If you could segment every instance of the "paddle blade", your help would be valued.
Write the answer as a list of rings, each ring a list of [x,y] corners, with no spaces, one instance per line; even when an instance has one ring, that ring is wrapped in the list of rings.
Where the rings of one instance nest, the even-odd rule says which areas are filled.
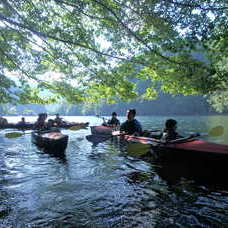
[[[224,134],[224,127],[222,126],[218,126],[213,128],[209,131],[208,136],[217,137],[215,136],[220,136]]]
[[[70,130],[76,131],[82,129],[86,129],[86,127],[84,126],[76,125],[71,127],[68,129]]]
[[[127,150],[128,155],[133,156],[141,156],[145,155],[150,151],[151,147],[151,146],[147,144],[135,143],[130,143],[129,145],[128,143]]]
[[[5,137],[10,138],[16,138],[21,136],[25,134],[24,133],[18,132],[9,132],[11,133],[7,133],[6,132]]]

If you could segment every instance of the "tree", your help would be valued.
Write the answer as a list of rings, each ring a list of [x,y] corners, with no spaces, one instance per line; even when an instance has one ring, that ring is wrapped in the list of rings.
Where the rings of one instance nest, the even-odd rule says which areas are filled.
[[[4,102],[37,103],[52,103],[63,97],[66,101],[71,103],[94,102],[105,100],[109,103],[114,103],[119,100],[126,101],[139,98],[138,90],[134,79],[147,80],[149,85],[139,97],[148,100],[156,97],[158,86],[165,92],[176,94],[181,93],[186,95],[195,94],[215,94],[222,91],[226,91],[227,64],[225,68],[223,62],[227,63],[227,53],[221,51],[227,42],[228,5],[225,0],[106,0],[36,0],[32,1],[24,0],[2,0],[0,7],[0,47],[1,81],[0,94]],[[195,59],[192,55],[193,51],[201,52],[207,55],[207,62]],[[51,92],[48,97],[39,96],[41,90],[47,90]],[[217,53],[212,55],[217,44],[220,48]]]

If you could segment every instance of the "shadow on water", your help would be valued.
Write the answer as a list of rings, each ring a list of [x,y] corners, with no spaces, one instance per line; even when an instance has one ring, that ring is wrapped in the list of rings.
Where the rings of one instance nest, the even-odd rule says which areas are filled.
[[[104,142],[111,138],[111,135],[86,135],[86,139],[93,144],[94,147],[98,145],[99,143],[103,143]]]
[[[197,185],[202,185],[207,186],[211,188],[216,188],[226,190],[228,190],[228,187],[226,177],[228,161],[228,157],[223,155],[192,152],[187,153],[183,151],[171,151],[167,150],[161,151],[160,156],[155,156],[151,154],[149,147],[144,150],[142,156],[137,156],[135,157],[151,164],[153,171],[169,185],[175,185],[184,180],[182,179],[192,182]],[[135,172],[131,179],[139,181],[146,176]],[[133,153],[130,151],[131,155]]]
[[[219,189],[228,190],[226,175],[227,171],[227,164],[226,160],[223,161],[219,160],[219,163],[216,159],[212,160],[212,159],[208,160],[203,157],[198,157],[198,159],[195,157],[179,157],[179,158],[175,156],[173,159],[163,160],[159,161],[154,161],[149,158],[144,159],[153,163],[153,169],[162,179],[166,181],[168,185],[175,185],[179,183],[184,180],[191,181],[195,184],[201,186],[201,185],[206,186],[210,188],[215,188]]]
[[[54,158],[59,161],[59,162],[63,164],[67,164],[66,151],[62,151],[56,150],[55,151],[47,150],[47,149],[36,146],[40,153],[43,154],[48,154],[48,156]]]

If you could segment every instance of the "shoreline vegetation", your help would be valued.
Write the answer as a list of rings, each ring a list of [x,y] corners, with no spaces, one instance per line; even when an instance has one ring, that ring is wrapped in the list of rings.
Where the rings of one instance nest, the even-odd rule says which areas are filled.
[[[168,94],[161,94],[156,100],[146,101],[134,101],[126,103],[122,102],[114,104],[107,104],[103,103],[93,104],[80,104],[74,105],[64,102],[57,104],[48,105],[32,104],[21,105],[21,104],[14,106],[10,104],[0,104],[0,115],[5,116],[36,116],[40,113],[47,113],[50,115],[54,115],[57,113],[64,116],[93,116],[97,114],[108,116],[114,111],[118,113],[118,116],[125,115],[127,109],[131,108],[135,108],[137,111],[137,116],[168,116],[179,115],[184,116],[195,115],[227,115],[228,112],[216,112],[208,103],[205,97],[201,95],[188,96],[178,95],[173,97]]]
[[[201,114],[203,113],[196,114],[196,113],[194,114],[169,114],[165,115],[161,114],[141,115],[137,115],[137,117],[141,117],[139,116],[146,117],[168,117],[177,116],[175,117],[182,116],[187,116],[185,117],[192,116],[228,116],[228,113],[208,113]],[[37,114],[31,115],[16,114],[14,115],[2,115],[0,116],[4,118],[11,117],[23,117],[21,116],[30,117],[37,117]],[[87,114],[75,115],[64,115],[64,114],[60,116],[63,116],[68,117],[66,116],[72,117],[81,116],[96,117],[96,115],[95,114],[85,115]],[[120,114],[117,116],[121,117],[125,117],[125,115],[124,114]],[[105,114],[104,112],[103,116],[106,117],[110,116],[109,114]],[[56,114],[50,113],[48,113],[49,116],[53,116]]]

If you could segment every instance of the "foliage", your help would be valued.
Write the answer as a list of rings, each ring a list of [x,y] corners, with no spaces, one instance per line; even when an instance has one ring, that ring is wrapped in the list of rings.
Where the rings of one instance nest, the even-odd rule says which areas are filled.
[[[215,69],[212,73],[213,73],[214,80],[216,80],[215,87],[216,89],[210,93],[209,102],[212,106],[212,107],[221,112],[225,110],[228,110],[228,89],[227,91],[228,85],[228,32],[225,27],[222,26],[221,29],[222,29],[226,32],[218,32],[215,36],[214,34],[214,39],[209,39],[205,45],[207,45],[208,51],[208,55],[209,55]]]
[[[158,86],[165,92],[176,94],[181,93],[186,95],[195,94],[226,94],[227,88],[227,42],[228,8],[226,0],[207,1],[209,0],[143,0],[139,1],[131,0],[46,0],[23,1],[5,0],[0,2],[0,70],[0,78],[1,82],[0,93],[3,103],[11,102],[50,103],[65,98],[67,102],[76,103],[105,101],[109,103],[114,103],[120,100],[127,101],[138,98],[149,99],[156,97]],[[147,80],[147,87],[143,93],[139,94],[135,78],[141,80]],[[206,54],[206,60],[193,58],[193,52],[200,52]],[[61,75],[60,79],[47,77],[47,72],[54,72]],[[43,90],[51,91],[47,97],[41,96]],[[20,87],[19,91],[11,88]]]

